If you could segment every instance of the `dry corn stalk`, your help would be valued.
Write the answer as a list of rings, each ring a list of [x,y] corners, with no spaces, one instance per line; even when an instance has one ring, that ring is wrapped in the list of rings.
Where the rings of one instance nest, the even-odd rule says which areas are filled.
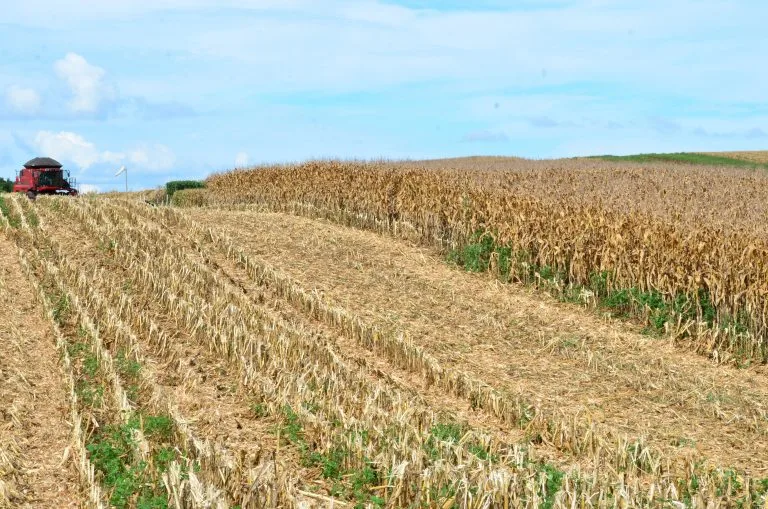
[[[527,281],[531,267],[547,267],[562,275],[568,284],[589,285],[595,275],[610,273],[606,291],[631,288],[661,294],[669,303],[686,301],[688,309],[679,318],[711,323],[704,333],[682,343],[724,361],[733,356],[768,361],[768,349],[764,337],[768,329],[768,306],[764,297],[768,276],[768,235],[747,233],[764,222],[748,209],[738,208],[729,219],[739,225],[753,217],[743,228],[731,228],[715,212],[701,220],[714,197],[696,198],[704,210],[689,211],[679,205],[684,201],[674,193],[654,210],[644,206],[632,195],[616,188],[613,179],[633,187],[635,180],[653,182],[651,175],[661,174],[679,195],[692,192],[678,173],[686,170],[654,168],[654,173],[637,171],[634,167],[616,169],[596,162],[592,166],[563,168],[519,161],[520,170],[502,171],[422,169],[415,165],[401,165],[316,162],[290,167],[275,167],[225,173],[208,178],[208,202],[222,206],[253,203],[274,210],[325,218],[344,224],[418,238],[424,242],[452,248],[464,246],[473,234],[491,235],[497,245],[511,247],[520,263],[512,265],[512,276]],[[725,173],[724,182],[754,194],[754,187],[767,187],[760,176]],[[677,332],[690,334],[701,330],[686,323],[677,325]],[[654,198],[655,189],[639,187],[637,193]],[[600,194],[601,185],[609,191]]]

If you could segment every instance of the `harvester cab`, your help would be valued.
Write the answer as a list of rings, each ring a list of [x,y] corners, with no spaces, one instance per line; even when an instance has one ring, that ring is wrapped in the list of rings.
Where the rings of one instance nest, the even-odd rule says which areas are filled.
[[[78,194],[75,179],[71,177],[69,171],[62,169],[62,164],[52,158],[44,157],[37,157],[24,164],[24,168],[20,170],[17,174],[13,188],[14,192],[26,193],[29,198],[34,200],[38,194],[54,194],[74,196]]]

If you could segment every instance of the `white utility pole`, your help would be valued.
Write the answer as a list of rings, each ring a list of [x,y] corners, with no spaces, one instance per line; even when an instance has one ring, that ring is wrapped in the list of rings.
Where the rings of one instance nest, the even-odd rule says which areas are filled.
[[[115,175],[116,177],[124,173],[125,175],[125,191],[127,194],[128,190],[128,176],[127,169],[125,166],[121,166],[121,167]]]

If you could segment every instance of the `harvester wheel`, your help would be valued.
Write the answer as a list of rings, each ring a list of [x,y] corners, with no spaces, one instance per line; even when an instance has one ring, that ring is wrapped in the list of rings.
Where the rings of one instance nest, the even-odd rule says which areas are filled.
[[[27,198],[32,201],[35,201],[36,199],[36,192],[32,190],[28,190],[26,194]]]

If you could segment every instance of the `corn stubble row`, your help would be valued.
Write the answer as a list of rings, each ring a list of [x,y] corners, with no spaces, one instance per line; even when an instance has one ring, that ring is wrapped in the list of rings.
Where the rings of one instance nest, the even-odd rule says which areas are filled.
[[[85,447],[86,439],[106,425],[129,422],[139,409],[156,410],[163,397],[157,394],[158,387],[144,384],[155,392],[151,398],[142,402],[130,399],[124,387],[122,377],[116,370],[113,353],[105,345],[101,338],[112,334],[118,324],[110,314],[99,315],[96,304],[100,302],[100,295],[94,291],[90,280],[68,262],[61,249],[52,239],[42,237],[37,229],[30,229],[21,212],[22,231],[15,234],[22,262],[34,286],[39,289],[41,300],[48,309],[70,382],[73,419],[73,445],[80,455],[78,467],[92,507],[105,507],[112,504],[111,489],[103,486],[103,478],[96,474]],[[223,501],[219,501],[214,489],[199,481],[188,458],[183,466],[174,460],[160,472],[149,455],[151,446],[140,429],[132,429],[136,460],[147,463],[150,475],[162,482],[169,496],[169,504],[178,507],[227,507]],[[74,368],[67,349],[84,336],[89,339],[87,347],[93,353],[98,364],[99,382],[108,398],[101,404],[81,404],[75,385],[82,373]],[[74,322],[79,328],[79,332],[61,331],[50,310],[51,290],[66,300]],[[176,420],[176,433],[182,437],[186,436],[185,424]],[[96,324],[93,316],[101,316],[100,324]],[[178,443],[182,446],[187,442],[182,440]],[[111,347],[118,346],[112,341]]]
[[[67,349],[68,344],[54,318],[54,312],[41,284],[37,280],[24,248],[19,243],[18,234],[11,229],[8,219],[0,211],[0,225],[9,237],[17,242],[20,263],[23,271],[33,287],[38,301],[43,307],[46,316],[52,327],[56,341],[56,347],[62,361],[62,367],[67,385],[67,391],[69,399],[69,411],[71,428],[71,447],[73,452],[72,456],[78,472],[83,490],[86,494],[89,506],[98,509],[105,507],[103,494],[101,488],[95,479],[95,470],[88,457],[85,445],[85,424],[80,410],[80,406],[75,388],[75,377],[73,371],[72,362]],[[28,230],[28,225],[17,203],[14,202],[15,211],[21,219],[24,230]]]
[[[116,285],[101,289],[94,282],[107,281],[99,271],[89,273],[62,256],[63,249],[52,238],[47,238],[46,242],[55,258],[56,266],[45,260],[48,273],[57,275],[55,284],[67,295],[83,329],[93,340],[98,358],[109,377],[120,400],[121,417],[124,421],[135,412],[136,408],[142,408],[156,415],[168,414],[173,421],[177,444],[186,457],[183,480],[181,476],[181,465],[173,463],[168,471],[162,474],[173,504],[194,507],[226,507],[226,503],[220,494],[221,488],[216,481],[221,477],[221,465],[231,465],[232,459],[213,449],[211,444],[195,435],[163,389],[155,383],[147,369],[140,370],[142,390],[130,400],[121,384],[120,375],[115,371],[112,351],[118,349],[132,354],[132,358],[142,366],[146,365],[141,343],[133,331],[136,323],[140,322],[143,315],[131,312],[134,308],[128,297]],[[140,430],[136,430],[139,434],[137,441],[143,459],[147,461],[147,446]],[[150,338],[163,345],[165,340],[156,327],[149,334]],[[109,351],[103,344],[102,335],[110,339]],[[105,296],[100,289],[110,293]],[[208,477],[202,481],[197,477]],[[197,462],[193,469],[193,461]]]
[[[223,494],[238,494],[241,486],[248,485],[248,471],[238,464],[239,458],[231,451],[200,436],[179,412],[170,396],[148,378],[143,384],[152,391],[147,403],[158,410],[167,412],[173,419],[178,436],[178,443],[189,459],[197,462],[201,480],[197,481],[191,471],[189,481],[176,488],[172,493],[180,493],[184,506],[203,507],[228,507],[231,497]],[[136,313],[135,309],[146,308],[148,302],[137,303],[133,297],[121,291],[121,282],[105,272],[103,268],[93,267],[91,272],[78,265],[61,261],[87,300],[95,316],[99,316],[102,328],[111,332],[116,343],[130,349],[140,359],[145,359],[144,346],[150,346],[149,350],[162,356],[168,351],[169,334],[145,313]],[[278,498],[276,493],[287,490],[285,485],[291,481],[284,475],[276,480],[270,476],[275,471],[267,457],[259,467],[274,488],[254,494],[256,499],[254,504],[247,504],[253,497],[245,498],[246,506],[273,506],[285,503],[284,498]],[[134,263],[127,265],[128,270],[141,270]],[[139,337],[147,338],[150,345],[145,345]],[[167,362],[176,362],[180,360],[166,357]],[[94,220],[91,216],[85,216],[91,224]]]
[[[160,291],[167,296],[167,307],[181,321],[201,328],[200,340],[213,341],[212,348],[234,361],[254,358],[259,364],[246,379],[261,381],[267,372],[272,383],[261,387],[274,409],[289,401],[301,410],[299,402],[313,397],[308,388],[308,382],[327,385],[321,407],[314,412],[298,411],[307,433],[320,450],[353,435],[347,431],[366,429],[373,438],[367,445],[352,440],[343,444],[347,449],[360,451],[358,457],[367,457],[387,471],[396,472],[399,479],[390,480],[390,501],[397,506],[429,497],[433,487],[452,483],[465,497],[461,506],[472,507],[490,503],[518,505],[523,495],[530,504],[542,499],[539,490],[541,474],[527,465],[528,460],[519,448],[509,449],[502,444],[488,447],[497,454],[508,457],[501,465],[490,465],[452,443],[442,444],[444,461],[430,461],[423,457],[422,446],[425,433],[435,421],[417,401],[405,399],[395,391],[371,385],[358,377],[327,345],[318,345],[317,339],[287,332],[276,336],[277,344],[261,343],[254,346],[252,333],[261,326],[252,317],[259,317],[259,310],[229,291],[218,296],[209,294],[209,289],[222,287],[213,274],[190,260],[156,228],[135,216],[118,217],[118,207],[111,207],[104,212],[112,218],[100,225],[93,223],[95,235],[111,234],[118,246],[126,246],[126,262],[134,260],[142,245],[147,250],[142,263],[158,263],[143,273],[151,275],[140,286],[159,285],[150,293],[157,299],[163,299]],[[576,474],[565,479],[565,490],[559,496],[563,503],[576,499],[591,505],[604,506],[614,497],[618,500],[645,500],[648,494],[638,488],[627,488],[628,494],[601,483],[585,491]],[[287,326],[262,315],[261,319],[270,320],[268,328],[259,333],[275,335],[275,331]],[[243,316],[233,315],[235,301],[243,310]],[[206,295],[211,304],[194,300],[196,295]],[[667,485],[666,494],[674,496],[674,485]],[[331,420],[343,423],[341,430],[335,430]],[[483,487],[482,497],[471,493],[479,486]],[[654,485],[649,493],[662,493],[661,488]],[[216,303],[220,303],[222,315],[217,316]],[[101,215],[86,212],[88,218]],[[189,306],[182,302],[190,298]],[[162,274],[169,274],[164,282]],[[246,333],[237,331],[242,326]]]
[[[592,465],[601,465],[600,472],[624,472],[618,491],[599,487],[616,485],[616,477],[594,479],[591,494],[579,493],[584,487],[572,486],[578,490],[574,495],[567,492],[560,501],[566,506],[574,501],[599,506],[618,504],[647,505],[662,493],[669,499],[679,499],[680,482],[689,490],[692,482],[702,489],[691,498],[701,504],[705,501],[729,500],[735,493],[726,496],[720,487],[722,476],[717,470],[701,471],[692,460],[689,464],[675,464],[639,443],[629,443],[626,439],[569,416],[545,416],[519,399],[500,394],[490,387],[463,374],[440,366],[437,361],[402,337],[388,337],[340,309],[330,306],[315,294],[302,289],[287,277],[250,258],[228,239],[212,231],[204,232],[191,221],[172,209],[152,210],[133,204],[132,209],[165,225],[167,229],[193,240],[202,238],[215,249],[226,254],[248,271],[255,282],[276,289],[280,296],[312,316],[338,329],[362,346],[386,358],[391,362],[424,378],[427,384],[434,384],[452,395],[467,399],[474,406],[510,425],[522,425],[529,433],[558,448],[563,454],[589,458]],[[200,279],[200,285],[212,286],[212,280]],[[147,233],[152,230],[149,224],[141,229]],[[131,219],[130,224],[140,224],[140,219]],[[579,473],[569,472],[569,476],[579,477]],[[739,495],[752,500],[751,495]],[[649,473],[654,480],[648,483]]]
[[[61,214],[77,218],[91,241],[113,246],[109,255],[134,277],[131,296],[119,291],[120,278],[93,264],[72,263],[57,244],[24,225],[21,255],[37,261],[30,277],[39,278],[41,271],[72,297],[80,322],[95,335],[110,339],[110,348],[127,347],[139,358],[163,355],[174,331],[135,310],[147,308],[153,301],[194,339],[238,368],[244,385],[274,413],[288,405],[295,409],[308,444],[322,452],[341,445],[350,452],[347,467],[361,467],[369,462],[379,470],[383,483],[380,492],[389,507],[406,507],[412,504],[442,507],[533,507],[551,503],[553,507],[644,507],[662,500],[682,500],[681,485],[690,488],[694,471],[698,490],[690,499],[694,507],[726,507],[737,498],[750,507],[765,502],[753,497],[750,480],[726,488],[717,472],[701,473],[693,464],[674,468],[645,448],[608,439],[593,428],[578,427],[575,421],[548,419],[534,413],[527,415],[530,434],[556,444],[563,454],[588,457],[596,466],[583,473],[578,467],[565,472],[558,493],[547,493],[547,474],[540,469],[534,444],[502,444],[480,430],[470,430],[460,443],[439,440],[435,457],[427,456],[424,445],[439,417],[419,398],[347,361],[329,338],[310,334],[299,324],[289,323],[235,289],[205,262],[206,257],[191,256],[190,244],[204,256],[208,249],[226,253],[245,268],[259,284],[277,288],[280,295],[313,316],[335,326],[367,348],[414,372],[450,394],[474,400],[485,412],[513,423],[531,409],[441,365],[400,338],[387,337],[302,289],[282,275],[250,259],[226,238],[199,229],[170,208],[154,211],[134,203],[58,200],[39,200],[45,208],[58,201],[56,211],[43,213],[42,228]],[[168,409],[176,424],[178,446],[188,458],[200,461],[202,468],[197,488],[185,484],[183,479],[168,480],[169,490],[181,506],[215,507],[218,492],[230,503],[242,502],[244,507],[301,506],[330,500],[302,490],[291,477],[291,444],[284,446],[287,462],[279,449],[243,460],[237,451],[198,435],[174,409],[172,398],[147,378],[152,397],[138,404]],[[496,460],[482,459],[467,450],[467,443],[480,444]],[[97,342],[105,373],[110,373],[110,351]],[[167,226],[189,228],[181,241],[168,234]],[[100,500],[98,480],[92,474],[84,478]],[[370,438],[364,442],[358,438],[363,429]],[[452,495],[439,497],[446,486]]]
[[[392,503],[399,501],[398,506],[420,498],[418,492],[429,498],[431,485],[443,485],[447,482],[477,486],[475,476],[486,474],[488,483],[501,483],[518,475],[503,467],[494,467],[459,447],[449,443],[443,444],[446,466],[437,461],[432,467],[423,463],[425,458],[412,453],[419,451],[425,435],[436,419],[418,402],[400,393],[367,383],[325,345],[318,344],[317,339],[286,330],[283,337],[272,332],[274,343],[249,345],[251,329],[264,329],[254,318],[261,314],[244,300],[239,303],[244,307],[252,308],[250,313],[233,315],[232,300],[236,294],[230,294],[219,300],[212,296],[207,297],[214,302],[212,317],[189,326],[200,324],[200,338],[221,338],[225,340],[212,346],[220,353],[235,359],[255,359],[259,367],[244,366],[247,383],[264,383],[265,373],[269,373],[272,382],[261,388],[262,393],[269,391],[268,400],[273,411],[288,403],[295,406],[307,432],[320,450],[339,444],[340,440],[349,440],[342,445],[348,450],[358,450],[357,457],[366,457],[399,475],[388,489],[393,490]],[[204,301],[193,302],[190,306],[181,305],[177,286],[191,278],[199,292],[207,288],[222,286],[210,273],[197,266],[199,272],[185,272],[184,277],[168,281],[173,288],[164,287],[163,293],[178,306],[176,316],[181,320],[199,319],[199,312],[208,310]],[[528,460],[523,451],[515,447],[505,454],[506,446],[487,444],[495,454],[515,457],[514,464],[529,474],[527,484],[531,501],[537,500],[537,473],[521,466]],[[148,264],[153,260],[166,260],[164,268],[152,273],[173,273],[193,265],[177,265],[175,270],[168,266],[168,260],[183,260],[183,253],[177,251],[171,256],[161,258],[162,245],[167,237],[159,236],[153,239],[141,239],[142,231],[134,230],[144,246],[161,246],[160,250],[145,259]],[[324,386],[324,400],[319,402],[322,406],[310,414],[298,404],[303,400],[315,402],[308,385]],[[490,495],[505,496],[490,484],[487,488],[488,494],[472,503],[473,496],[465,490],[468,507],[482,504]],[[261,319],[270,321],[267,329],[259,332],[265,334],[288,326],[262,314]],[[368,444],[360,443],[352,431],[364,429],[371,440]],[[135,218],[119,226],[117,232],[127,232],[128,226],[142,223]],[[374,451],[383,447],[394,447],[392,459]],[[471,434],[467,438],[488,442],[488,438]],[[118,245],[130,242],[129,237],[118,236]],[[344,422],[341,430],[335,428],[330,421]],[[221,305],[220,317],[215,316],[217,300]],[[159,233],[147,225],[142,232]],[[514,503],[515,492],[507,496],[508,502]],[[153,297],[162,298],[156,290]]]
[[[412,237],[446,248],[461,248],[480,233],[493,239],[495,245],[512,248],[512,277],[525,281],[533,280],[535,271],[544,266],[561,275],[566,284],[589,286],[597,275],[606,275],[606,292],[633,288],[647,293],[658,292],[670,303],[683,302],[689,311],[666,324],[668,328],[688,337],[694,347],[723,361],[732,355],[764,362],[768,357],[765,337],[768,327],[768,237],[753,217],[744,214],[743,206],[758,203],[768,187],[768,179],[752,174],[743,175],[724,170],[718,179],[740,190],[759,188],[746,200],[730,195],[737,204],[730,208],[731,228],[718,220],[712,203],[723,203],[698,190],[702,176],[693,171],[671,176],[670,170],[630,168],[610,170],[602,165],[586,168],[554,168],[532,163],[517,172],[423,169],[410,165],[320,162],[291,167],[267,167],[210,176],[207,193],[197,192],[191,203],[231,206],[253,204],[275,210],[326,218],[345,224]],[[611,180],[624,180],[639,189],[647,186],[648,201],[627,195]],[[678,184],[665,190],[659,184],[669,185],[676,176]],[[491,255],[491,267],[499,265],[498,255]],[[601,178],[607,191],[617,191],[606,195],[599,185]],[[643,202],[657,200],[652,210]],[[764,212],[766,202],[755,207]]]

